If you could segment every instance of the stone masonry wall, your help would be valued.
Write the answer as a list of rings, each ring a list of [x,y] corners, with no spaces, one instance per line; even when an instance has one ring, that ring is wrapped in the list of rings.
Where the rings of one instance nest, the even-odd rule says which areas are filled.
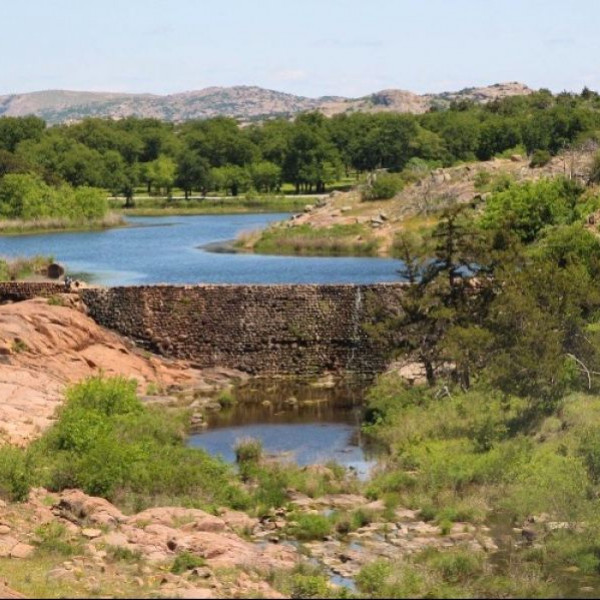
[[[313,374],[328,371],[349,371],[371,374],[384,370],[389,358],[389,349],[379,337],[372,335],[372,326],[390,309],[397,307],[404,287],[401,283],[369,285],[209,285],[185,286],[168,285],[97,288],[83,288],[78,292],[93,319],[101,325],[130,337],[143,347],[170,357],[188,359],[200,367],[220,366],[238,369],[252,373],[275,374]],[[27,290],[21,286],[31,285],[31,295],[40,295],[39,284],[0,284],[0,302],[5,296],[14,300],[17,292],[25,299]],[[49,297],[54,291],[41,294]]]
[[[21,301],[37,297],[48,297],[65,292],[64,284],[58,283],[9,281],[7,282],[0,282],[0,303],[4,303],[10,301],[14,302]]]

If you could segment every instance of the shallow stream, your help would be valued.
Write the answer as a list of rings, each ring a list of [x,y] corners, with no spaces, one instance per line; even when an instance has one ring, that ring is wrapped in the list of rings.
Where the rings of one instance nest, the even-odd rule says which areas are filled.
[[[206,421],[208,427],[190,437],[189,444],[194,447],[200,447],[215,455],[219,455],[229,462],[233,462],[235,458],[234,448],[237,441],[246,438],[257,438],[262,441],[265,452],[301,465],[320,464],[334,461],[355,471],[360,478],[366,479],[376,460],[376,449],[369,445],[361,434],[360,425],[362,419],[364,392],[367,381],[348,378],[337,382],[328,380],[312,382],[286,379],[258,379],[236,389],[233,394],[235,401],[229,409],[209,414]]]

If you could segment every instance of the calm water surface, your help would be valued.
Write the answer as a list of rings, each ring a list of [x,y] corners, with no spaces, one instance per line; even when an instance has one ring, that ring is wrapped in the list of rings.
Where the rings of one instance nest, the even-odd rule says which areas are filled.
[[[240,232],[264,228],[271,222],[285,219],[288,214],[271,214],[149,217],[128,217],[131,227],[101,231],[40,234],[0,238],[0,256],[52,255],[58,261],[66,265],[68,271],[73,274],[87,273],[92,282],[107,285],[130,285],[162,283],[370,283],[399,280],[397,270],[402,263],[393,259],[350,257],[298,257],[216,253],[205,250],[201,246],[234,239]]]
[[[333,461],[355,470],[360,478],[365,479],[374,464],[377,452],[360,433],[365,383],[360,381],[345,381],[330,389],[316,388],[304,382],[292,381],[255,380],[250,384],[237,389],[235,393],[237,402],[231,409],[209,415],[207,429],[191,436],[189,442],[190,446],[203,448],[213,455],[219,455],[229,462],[234,462],[236,441],[249,437],[261,439],[266,454],[277,454],[300,465],[321,464]]]

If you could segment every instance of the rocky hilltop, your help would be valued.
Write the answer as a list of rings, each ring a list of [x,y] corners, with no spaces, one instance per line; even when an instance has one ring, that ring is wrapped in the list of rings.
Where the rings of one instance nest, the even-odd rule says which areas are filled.
[[[359,98],[349,98],[330,96],[310,98],[253,86],[214,87],[168,95],[136,94],[51,90],[0,96],[0,116],[20,116],[34,114],[53,124],[80,120],[86,117],[107,117],[117,119],[129,116],[150,117],[176,122],[222,115],[248,120],[257,120],[279,116],[288,117],[304,111],[318,110],[328,115],[349,112],[401,112],[422,113],[433,107],[445,107],[455,100],[470,100],[480,103],[508,96],[529,94],[533,91],[524,84],[512,82],[476,88],[467,88],[459,91],[420,95],[404,90],[384,90]]]

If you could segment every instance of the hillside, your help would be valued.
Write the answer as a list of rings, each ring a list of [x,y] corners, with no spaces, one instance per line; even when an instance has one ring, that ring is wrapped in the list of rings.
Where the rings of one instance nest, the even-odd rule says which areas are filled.
[[[311,98],[275,91],[253,86],[213,87],[169,95],[135,94],[55,90],[0,96],[0,116],[21,116],[32,114],[41,117],[51,124],[80,120],[86,117],[108,117],[117,119],[129,116],[150,117],[177,122],[220,115],[235,117],[245,120],[254,120],[278,116],[290,116],[307,110],[319,110],[328,115],[349,112],[401,112],[422,113],[433,107],[444,107],[454,100],[470,100],[480,103],[507,96],[528,94],[534,91],[523,84],[512,82],[477,88],[467,88],[460,91],[421,95],[401,90],[383,90],[361,98],[325,97]]]

